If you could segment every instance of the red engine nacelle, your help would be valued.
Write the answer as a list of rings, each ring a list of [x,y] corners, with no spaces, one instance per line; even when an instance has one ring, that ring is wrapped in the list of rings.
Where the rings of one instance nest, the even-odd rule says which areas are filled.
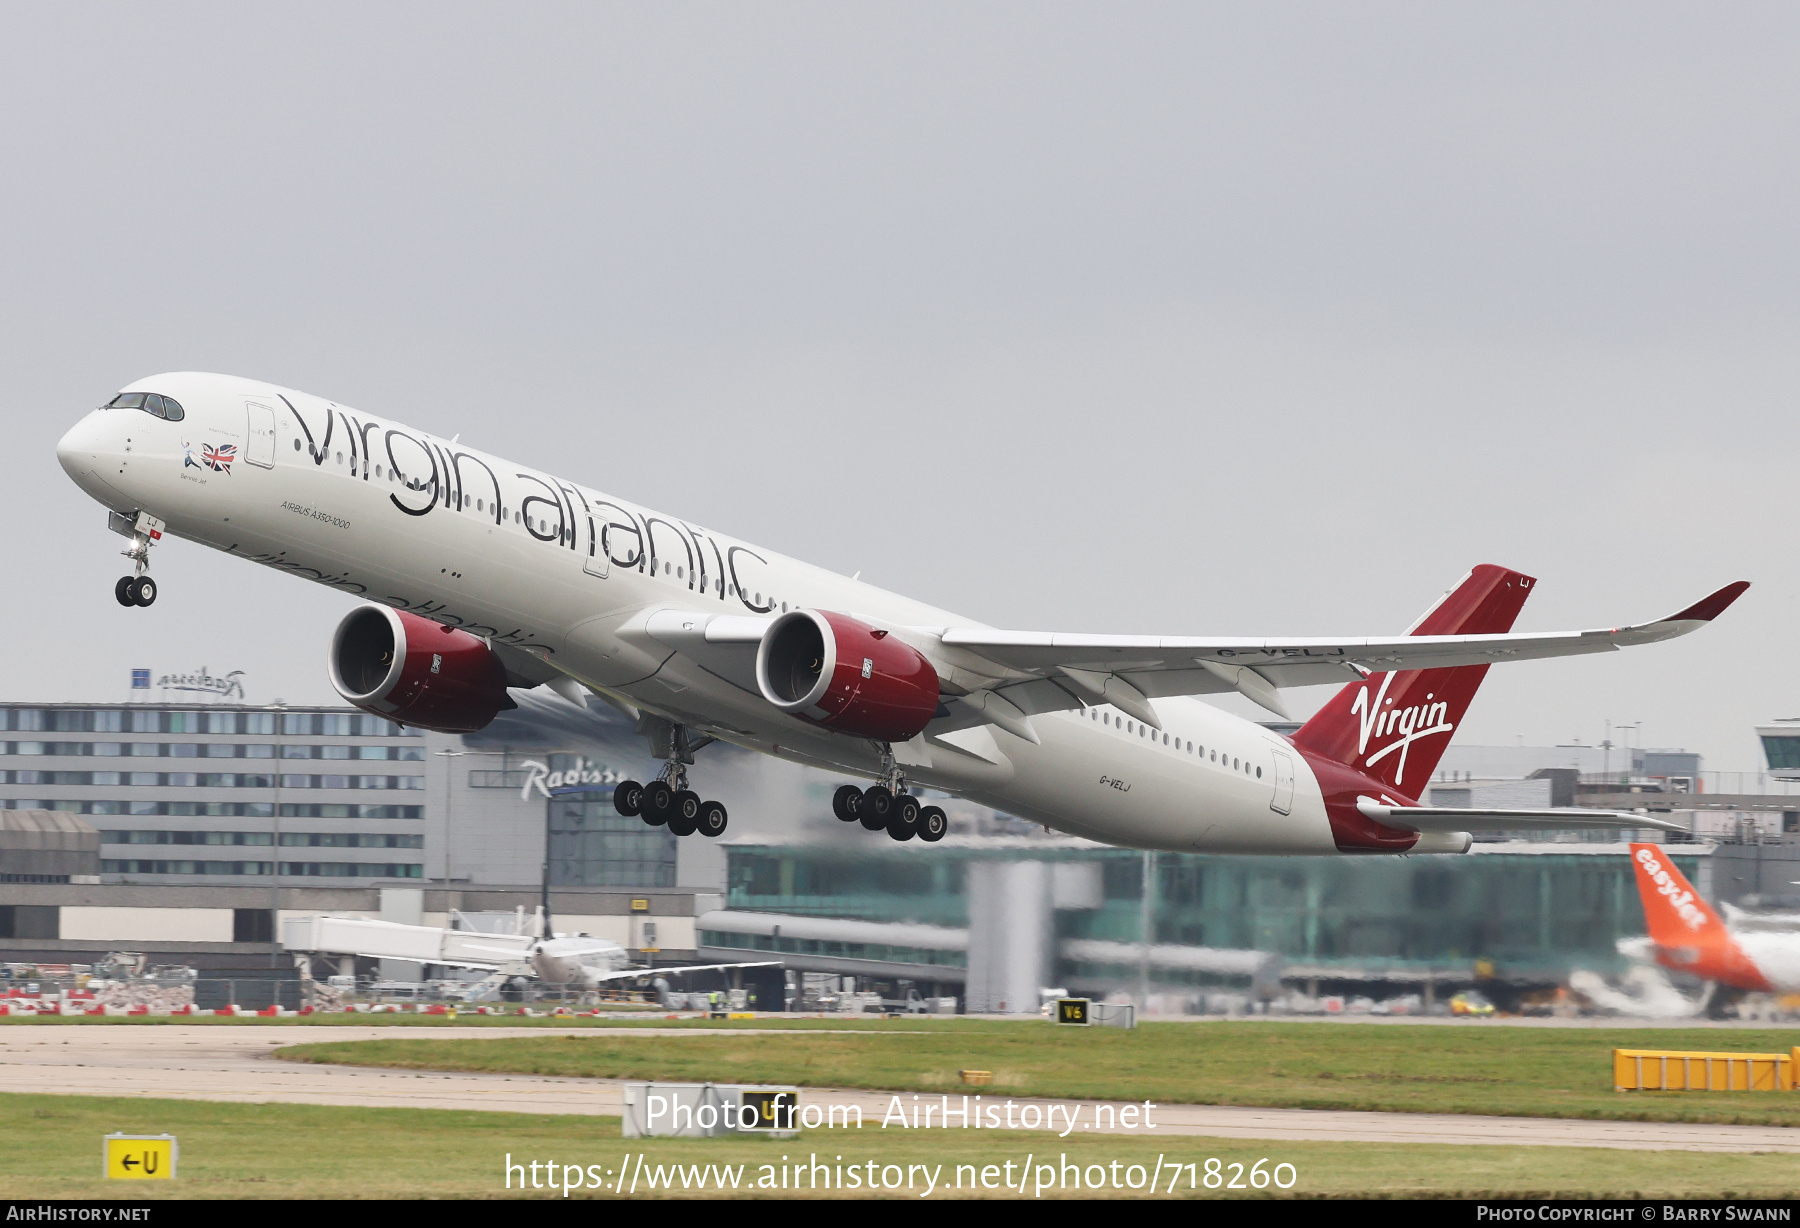
[[[352,705],[400,723],[450,733],[474,732],[488,725],[500,710],[517,707],[508,695],[505,666],[486,642],[472,634],[385,606],[367,605],[352,611],[337,627],[330,652],[329,671],[334,688]]]
[[[922,731],[939,707],[939,679],[935,668],[919,651],[887,633],[838,613],[798,609],[776,619],[763,637],[755,664],[761,694],[776,707],[832,730],[881,741],[907,741]]]

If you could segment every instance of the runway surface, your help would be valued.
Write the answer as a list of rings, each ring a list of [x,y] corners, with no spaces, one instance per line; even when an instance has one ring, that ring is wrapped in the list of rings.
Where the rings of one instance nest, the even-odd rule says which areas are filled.
[[[34,1026],[0,1026],[0,1085],[5,1091],[262,1103],[274,1102],[620,1116],[623,1081],[512,1075],[422,1072],[290,1063],[272,1057],[273,1050],[289,1044],[376,1039],[432,1039],[595,1034],[593,1029],[307,1026]],[[1724,1152],[1800,1152],[1800,1130],[1769,1127],[1157,1104],[1150,1116],[1156,1129],[1116,1129],[1120,1134],[1267,1140],[1557,1146]],[[940,1104],[939,1096],[808,1088],[801,1103],[860,1107],[864,1131],[876,1130],[896,1100],[910,1115],[915,1104]],[[1012,1099],[1017,1114],[1034,1105],[1041,1116],[1054,1103],[1057,1134],[1073,1118],[1069,1139],[1103,1133],[1094,1110],[1105,1102]],[[607,1035],[663,1036],[704,1044],[710,1033],[694,1029],[607,1030]]]

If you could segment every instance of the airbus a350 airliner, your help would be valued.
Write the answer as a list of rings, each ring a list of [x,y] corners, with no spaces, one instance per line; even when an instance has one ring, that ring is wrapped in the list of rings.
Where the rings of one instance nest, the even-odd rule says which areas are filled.
[[[1477,566],[1401,636],[1297,638],[1165,637],[998,630],[527,466],[294,390],[221,374],[174,373],[137,381],[72,427],[57,446],[64,470],[109,512],[135,566],[114,594],[127,607],[155,600],[148,552],[165,535],[181,537],[364,599],[337,626],[327,658],[331,682],[349,703],[405,724],[450,732],[476,731],[513,704],[508,688],[548,685],[578,703],[591,691],[633,716],[666,768],[657,780],[620,786],[616,806],[683,835],[722,833],[728,815],[687,785],[696,752],[716,739],[875,782],[837,790],[836,816],[899,840],[942,838],[946,816],[909,789],[937,788],[1081,837],[1142,849],[1256,853],[1465,852],[1476,829],[1671,827],[1642,815],[1594,811],[1469,809],[1418,805],[1422,790],[1490,664],[1613,650],[1684,635],[1716,617],[1748,586],[1736,582],[1672,616],[1642,625],[1571,633],[1510,634],[1533,578],[1498,566]],[[1281,687],[1339,682],[1343,689],[1289,738],[1191,697],[1237,691],[1281,716]]]

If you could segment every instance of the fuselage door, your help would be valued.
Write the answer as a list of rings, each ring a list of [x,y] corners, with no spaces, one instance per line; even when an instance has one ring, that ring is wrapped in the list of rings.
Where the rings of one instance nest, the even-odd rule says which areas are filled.
[[[609,569],[609,561],[603,527],[597,528],[592,514],[587,517],[589,530],[586,554],[583,561],[584,571],[599,578],[607,578]]]
[[[248,419],[246,462],[264,468],[273,468],[276,454],[276,416],[273,407],[257,402],[246,402]]]
[[[1295,776],[1292,758],[1286,753],[1281,751],[1274,751],[1274,795],[1270,804],[1271,810],[1284,815],[1290,814],[1294,790]]]

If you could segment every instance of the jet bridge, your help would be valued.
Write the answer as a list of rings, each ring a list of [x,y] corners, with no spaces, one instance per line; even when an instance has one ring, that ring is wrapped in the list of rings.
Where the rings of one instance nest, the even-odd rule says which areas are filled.
[[[531,955],[540,940],[528,935],[497,934],[408,925],[378,920],[317,915],[283,918],[281,942],[288,951],[402,960],[445,966],[493,969],[515,975],[532,975]]]

